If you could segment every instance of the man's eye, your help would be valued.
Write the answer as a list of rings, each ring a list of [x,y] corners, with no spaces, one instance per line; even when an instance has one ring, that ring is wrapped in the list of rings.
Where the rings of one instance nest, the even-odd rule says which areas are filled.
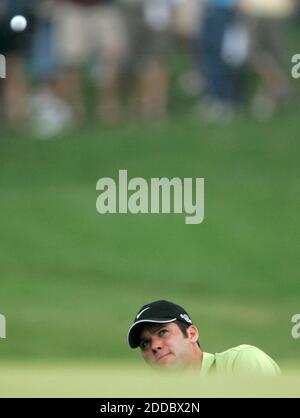
[[[167,333],[167,330],[163,329],[164,330],[160,330],[158,334],[160,335],[158,336],[162,336],[166,334],[164,333]]]
[[[149,345],[149,341],[142,341],[140,345],[141,349],[143,350],[147,349],[147,348]]]

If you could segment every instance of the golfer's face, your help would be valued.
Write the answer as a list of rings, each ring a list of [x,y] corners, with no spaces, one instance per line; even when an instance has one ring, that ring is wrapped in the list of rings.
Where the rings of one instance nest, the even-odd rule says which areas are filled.
[[[165,325],[148,326],[143,329],[140,336],[140,346],[144,359],[152,366],[163,366],[172,368],[177,367],[187,367],[191,364],[192,348],[190,338],[184,336],[177,324],[173,323],[170,323]]]

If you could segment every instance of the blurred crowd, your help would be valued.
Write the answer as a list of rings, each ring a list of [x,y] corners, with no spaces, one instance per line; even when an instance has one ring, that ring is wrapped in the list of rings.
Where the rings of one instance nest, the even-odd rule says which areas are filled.
[[[186,66],[178,81],[184,93],[194,97],[196,105],[193,111],[206,121],[216,123],[229,122],[234,119],[246,99],[245,78],[251,74],[256,74],[255,92],[251,96],[251,109],[256,116],[268,118],[280,107],[290,102],[293,94],[288,65],[291,57],[287,57],[286,23],[296,20],[298,11],[294,0],[0,0],[0,53],[6,57],[7,67],[7,78],[0,81],[0,124],[32,129],[37,136],[48,137],[83,124],[92,117],[96,120],[111,124],[135,120],[155,120],[167,117],[172,88],[170,59],[176,48],[182,56]],[[24,32],[14,32],[10,27],[10,19],[16,15],[25,15],[29,24]],[[86,99],[93,96],[92,102]]]

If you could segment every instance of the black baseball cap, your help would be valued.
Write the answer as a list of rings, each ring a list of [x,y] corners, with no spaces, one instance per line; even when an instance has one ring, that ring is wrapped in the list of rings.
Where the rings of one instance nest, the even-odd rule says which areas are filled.
[[[130,328],[128,334],[128,343],[131,348],[136,348],[140,345],[139,336],[142,327],[146,324],[151,324],[155,323],[160,324],[169,323],[177,321],[180,321],[184,323],[189,326],[193,324],[192,320],[184,309],[180,306],[171,302],[163,300],[159,300],[145,305],[141,308],[136,316],[133,324]]]

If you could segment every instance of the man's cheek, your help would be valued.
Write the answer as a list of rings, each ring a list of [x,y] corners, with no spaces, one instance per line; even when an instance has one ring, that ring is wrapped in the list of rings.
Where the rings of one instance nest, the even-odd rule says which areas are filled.
[[[148,362],[149,362],[149,355],[146,354],[148,353],[142,352],[142,356],[145,361]]]

